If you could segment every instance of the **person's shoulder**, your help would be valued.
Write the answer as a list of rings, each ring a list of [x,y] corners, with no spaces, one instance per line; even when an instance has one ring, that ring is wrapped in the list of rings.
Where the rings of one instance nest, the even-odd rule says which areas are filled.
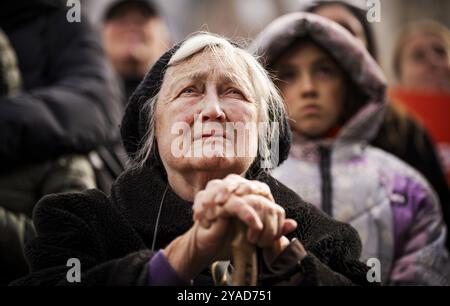
[[[276,203],[284,207],[284,208],[288,208],[291,206],[309,208],[313,205],[306,202],[295,192],[282,183],[271,175],[269,174],[265,174],[260,176],[259,180],[264,183],[265,183],[269,186]]]
[[[43,225],[50,223],[59,224],[58,220],[60,221],[70,219],[86,220],[95,216],[101,215],[111,207],[109,198],[101,191],[97,189],[90,189],[80,192],[76,192],[52,194],[44,196],[37,204],[33,213],[33,219],[37,228]]]
[[[434,190],[423,174],[416,169],[412,166],[390,153],[378,148],[370,146],[367,151],[369,162],[375,162],[380,173],[384,178],[390,178],[391,181],[403,181],[408,182],[408,185],[413,185],[417,188],[419,188],[430,193],[434,193]]]
[[[260,181],[264,182],[270,187],[271,191],[276,203],[283,207],[289,216],[289,212],[297,215],[301,214],[305,219],[306,215],[318,215],[326,218],[326,214],[312,204],[307,202],[299,195],[295,192],[272,176],[268,174],[261,177]]]
[[[83,191],[75,192],[55,193],[46,195],[38,202],[37,206],[59,207],[59,206],[67,208],[74,207],[88,203],[92,203],[94,202],[99,204],[108,202],[108,196],[99,189],[88,189]]]
[[[269,185],[276,202],[285,209],[287,217],[295,219],[299,225],[295,235],[298,238],[309,247],[313,246],[317,247],[323,244],[330,245],[346,245],[348,248],[342,248],[342,252],[346,254],[349,258],[357,258],[361,251],[361,241],[358,233],[353,227],[348,224],[335,220],[313,205],[305,201],[296,193],[268,174],[262,181]]]

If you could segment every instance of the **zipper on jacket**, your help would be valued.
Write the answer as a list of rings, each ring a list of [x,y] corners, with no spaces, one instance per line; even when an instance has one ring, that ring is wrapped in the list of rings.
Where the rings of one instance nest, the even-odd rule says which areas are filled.
[[[331,148],[323,146],[319,146],[320,161],[319,168],[320,166],[321,184],[322,210],[330,216],[332,216],[332,189],[331,166]]]

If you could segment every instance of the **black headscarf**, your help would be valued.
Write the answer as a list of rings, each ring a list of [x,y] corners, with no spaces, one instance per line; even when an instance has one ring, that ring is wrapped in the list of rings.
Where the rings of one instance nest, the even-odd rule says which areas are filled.
[[[144,104],[158,93],[161,87],[168,64],[171,58],[184,42],[183,41],[175,45],[161,56],[146,75],[130,98],[125,111],[121,126],[121,132],[123,144],[129,157],[135,162],[136,154],[142,147],[149,124],[147,113],[143,111]],[[291,131],[286,117],[282,122],[278,123],[284,127],[280,129],[279,142],[279,153],[278,166],[287,159],[289,153],[291,140]],[[150,154],[150,162],[159,162],[159,155],[154,145],[155,154]],[[257,173],[260,168],[255,161],[250,170],[250,172],[256,171]],[[273,118],[273,114],[269,114],[269,118]],[[236,43],[231,44],[238,46]]]

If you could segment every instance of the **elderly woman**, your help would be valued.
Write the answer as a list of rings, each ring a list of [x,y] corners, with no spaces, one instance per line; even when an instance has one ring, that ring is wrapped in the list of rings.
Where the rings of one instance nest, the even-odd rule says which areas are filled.
[[[254,57],[228,40],[202,32],[175,46],[161,57],[144,79],[130,100],[122,124],[122,136],[125,147],[134,165],[116,180],[109,198],[96,189],[81,193],[46,196],[38,205],[34,215],[38,237],[27,246],[27,254],[32,273],[15,284],[38,285],[68,284],[68,259],[77,258],[81,266],[81,285],[160,285],[213,284],[209,268],[216,260],[229,260],[235,219],[246,225],[245,241],[258,249],[259,265],[258,284],[346,285],[366,283],[367,266],[359,261],[361,246],[358,234],[350,226],[333,220],[303,200],[268,174],[267,164],[277,165],[286,159],[290,144],[290,137],[282,101],[269,77]],[[279,123],[279,129],[246,129],[244,145],[233,137],[236,131],[228,128],[230,124],[250,126],[261,122]],[[235,154],[239,149],[245,154]]]

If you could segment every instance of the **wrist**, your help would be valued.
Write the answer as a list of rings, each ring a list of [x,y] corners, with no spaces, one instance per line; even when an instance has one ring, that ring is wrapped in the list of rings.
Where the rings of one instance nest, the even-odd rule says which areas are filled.
[[[195,246],[193,243],[194,239],[192,239],[193,235],[192,229],[180,236],[170,243],[163,251],[164,255],[169,263],[173,268],[182,278],[187,279],[192,279],[202,271],[204,267],[202,261],[197,259],[199,258],[195,254]]]
[[[289,246],[290,242],[285,236],[282,236],[281,238],[274,242],[273,246],[269,248],[265,248],[263,253],[265,261],[269,264],[273,262],[283,251],[284,250]]]

